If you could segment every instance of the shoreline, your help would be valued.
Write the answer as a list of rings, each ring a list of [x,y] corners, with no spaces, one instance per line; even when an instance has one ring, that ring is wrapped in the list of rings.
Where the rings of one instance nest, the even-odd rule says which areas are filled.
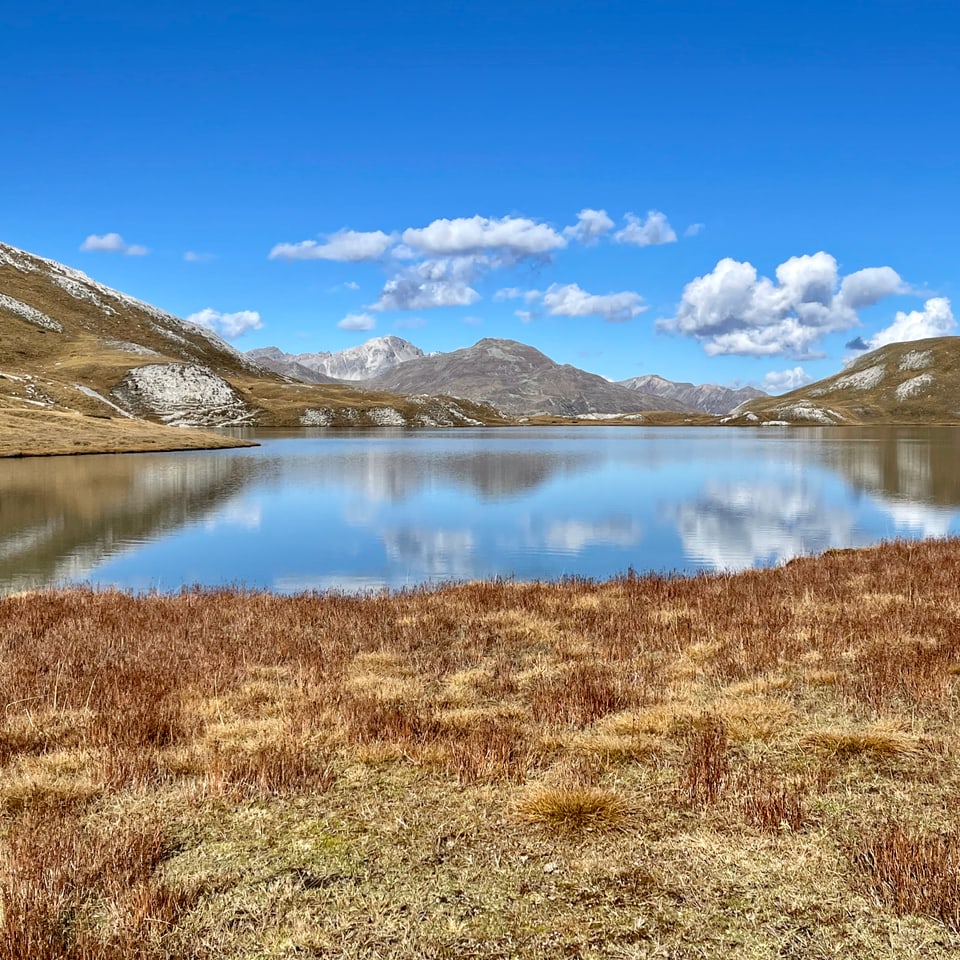
[[[194,428],[171,427],[144,421],[85,416],[80,414],[45,411],[21,411],[0,407],[0,459],[21,459],[30,457],[65,456],[92,454],[167,452],[240,448],[259,445],[254,441],[230,437]]]

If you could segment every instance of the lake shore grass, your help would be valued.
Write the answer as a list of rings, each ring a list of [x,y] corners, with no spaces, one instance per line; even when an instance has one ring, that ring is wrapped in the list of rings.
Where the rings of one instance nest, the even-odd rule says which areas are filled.
[[[233,448],[258,445],[251,441],[210,431],[166,426],[135,419],[96,417],[68,412],[0,409],[0,458],[112,453],[167,452],[186,450]]]
[[[769,570],[688,578],[626,576],[604,582],[476,583],[364,597],[194,590],[171,596],[71,589],[23,594],[0,599],[0,960],[313,957],[898,958],[954,957],[960,946],[960,595],[960,541],[944,540],[829,553]]]

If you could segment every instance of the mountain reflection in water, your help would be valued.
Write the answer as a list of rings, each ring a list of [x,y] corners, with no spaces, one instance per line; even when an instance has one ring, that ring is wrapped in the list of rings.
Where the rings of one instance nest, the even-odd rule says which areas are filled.
[[[568,575],[602,577],[632,569],[665,571],[732,570],[775,563],[834,547],[862,546],[895,536],[939,536],[960,530],[960,432],[950,428],[737,430],[579,427],[575,428],[356,433],[305,431],[299,436],[269,435],[261,448],[231,451],[57,458],[0,462],[0,592],[81,580],[140,589],[176,589],[184,584],[238,584],[284,590],[413,586],[424,582],[510,576],[531,580]]]

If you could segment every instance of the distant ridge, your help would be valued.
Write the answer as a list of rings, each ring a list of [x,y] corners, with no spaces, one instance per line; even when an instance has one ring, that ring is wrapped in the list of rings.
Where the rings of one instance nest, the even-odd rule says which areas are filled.
[[[368,387],[411,394],[436,392],[492,404],[506,414],[517,416],[548,415],[573,417],[595,415],[626,415],[655,410],[690,412],[691,408],[677,401],[659,397],[612,383],[599,376],[568,365],[560,365],[533,347],[507,339],[484,339],[469,348],[405,361],[386,373],[367,381]]]
[[[713,384],[696,385],[688,382],[673,382],[657,375],[647,375],[619,381],[622,386],[679,402],[698,411],[714,415],[721,415],[729,413],[742,403],[755,398],[768,396],[764,391],[751,387],[735,389]]]
[[[248,351],[246,355],[257,362],[280,374],[311,382],[352,381],[366,380],[384,373],[403,362],[424,357],[424,352],[413,344],[399,337],[389,335],[371,339],[360,345],[337,352],[327,352],[288,354],[274,346]]]

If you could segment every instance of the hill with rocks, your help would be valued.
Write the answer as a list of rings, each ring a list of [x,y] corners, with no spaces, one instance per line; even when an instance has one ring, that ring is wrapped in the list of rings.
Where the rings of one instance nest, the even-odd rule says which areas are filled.
[[[886,423],[957,423],[960,419],[960,337],[943,337],[889,344],[858,358],[836,374],[780,396],[748,400],[720,421],[739,425],[776,424],[826,425]]]
[[[212,331],[99,283],[79,270],[0,243],[0,453],[83,451],[91,446],[102,449],[149,449],[199,445],[197,439],[180,431],[165,433],[151,427],[240,427],[314,425],[337,426],[451,426],[503,422],[491,407],[433,396],[410,399],[335,383],[310,385],[289,380],[239,352]],[[236,440],[208,435],[201,445],[236,445]],[[37,443],[21,442],[25,435],[40,438]]]

